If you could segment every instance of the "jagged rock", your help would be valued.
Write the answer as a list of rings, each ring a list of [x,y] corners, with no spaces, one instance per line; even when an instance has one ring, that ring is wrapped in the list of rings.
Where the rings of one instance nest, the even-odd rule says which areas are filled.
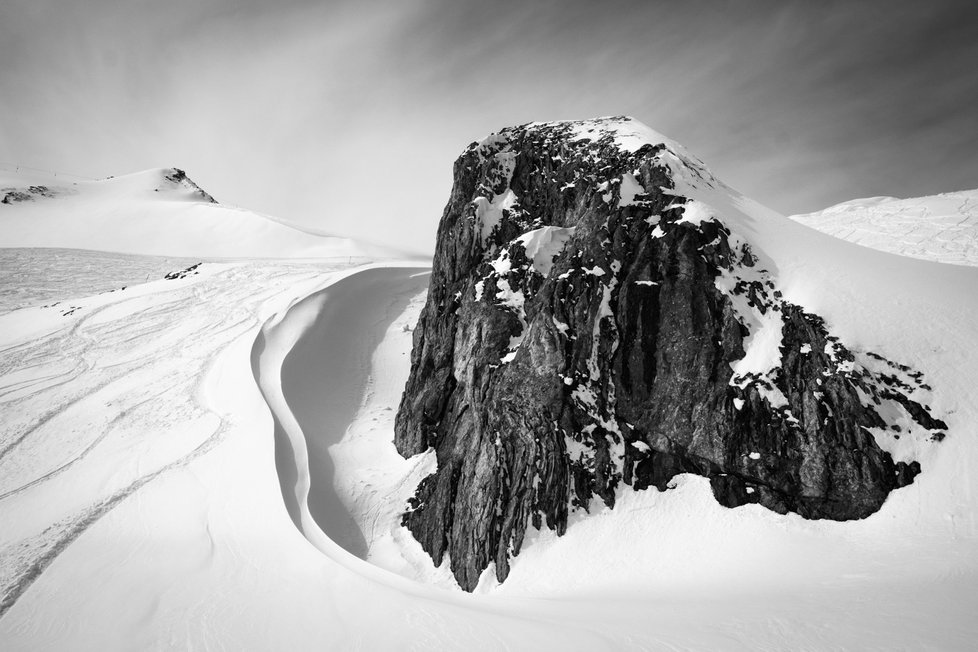
[[[713,189],[723,186],[680,148],[626,117],[583,122],[536,124],[507,129],[469,147],[455,163],[453,191],[440,223],[428,299],[414,333],[411,372],[397,417],[395,444],[403,456],[435,448],[438,470],[422,481],[402,521],[438,565],[447,554],[460,587],[471,591],[492,562],[499,581],[505,580],[529,524],[565,532],[569,510],[588,509],[595,496],[611,507],[620,484],[666,490],[675,474],[692,473],[708,477],[718,502],[730,508],[755,502],[781,513],[793,511],[809,518],[856,519],[877,511],[890,491],[913,481],[920,464],[894,461],[876,442],[871,430],[889,426],[876,408],[886,401],[900,406],[927,430],[946,427],[910,395],[924,385],[919,373],[876,356],[857,357],[829,333],[822,319],[784,300],[774,278],[744,240],[703,204],[684,196],[674,181],[679,173]],[[770,364],[757,361],[761,332],[776,335]]]
[[[173,272],[169,272],[164,276],[164,280],[176,280],[185,278],[191,275],[195,275],[199,274],[198,268],[202,265],[202,261],[195,264],[187,268]]]
[[[163,177],[165,181],[174,186],[180,186],[189,190],[200,200],[210,203],[218,203],[214,197],[205,191],[187,176],[184,170],[177,168],[172,168],[167,170]]]

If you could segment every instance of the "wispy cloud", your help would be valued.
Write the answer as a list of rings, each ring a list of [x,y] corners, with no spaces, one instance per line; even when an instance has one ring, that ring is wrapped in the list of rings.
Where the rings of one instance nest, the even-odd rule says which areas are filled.
[[[331,2],[190,1],[61,3],[50,0],[10,0],[0,12],[0,159],[94,176],[123,173],[146,167],[180,165],[222,200],[351,235],[428,249],[450,185],[451,161],[467,143],[505,125],[528,121],[628,113],[686,144],[728,182],[782,212],[803,212],[856,196],[924,194],[977,186],[978,80],[971,70],[978,46],[969,33],[978,11],[962,3],[809,2]]]

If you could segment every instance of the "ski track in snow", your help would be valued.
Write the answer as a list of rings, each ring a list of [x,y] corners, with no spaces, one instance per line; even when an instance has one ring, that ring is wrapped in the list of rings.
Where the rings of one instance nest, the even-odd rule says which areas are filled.
[[[81,297],[96,293],[120,291],[122,287],[135,285],[163,278],[165,274],[188,267],[199,262],[199,258],[140,256],[83,250],[22,248],[24,249],[0,249],[0,267],[4,272],[5,280],[0,285],[0,314],[23,308],[62,300],[68,297]]]
[[[6,611],[63,549],[119,502],[161,474],[192,461],[220,441],[227,424],[202,401],[200,383],[216,357],[230,342],[257,327],[255,307],[288,284],[308,282],[323,272],[311,266],[282,265],[222,264],[210,275],[153,283],[158,289],[148,297],[119,292],[103,303],[96,301],[67,317],[53,332],[5,347],[0,364],[0,394],[4,415],[0,454],[0,501],[8,515],[0,539],[0,616]],[[48,492],[61,496],[49,502],[42,516],[18,510],[19,501],[29,507]],[[59,253],[64,276],[89,254]],[[91,493],[64,491],[65,487],[95,488]],[[24,370],[37,382],[18,381]],[[51,312],[52,308],[32,308],[27,311]],[[134,266],[142,273],[138,258]],[[104,315],[114,311],[117,319]]]
[[[971,522],[951,527],[962,543],[948,548],[942,533],[931,551],[903,528],[916,489],[903,490],[879,517],[855,524],[813,523],[756,509],[726,510],[716,504],[702,478],[680,478],[672,492],[622,492],[617,508],[575,517],[565,538],[532,531],[507,583],[470,596],[454,590],[445,568],[437,569],[392,520],[426,469],[426,459],[401,460],[390,443],[394,411],[407,372],[410,332],[420,307],[419,283],[407,270],[345,269],[343,264],[268,262],[206,263],[198,275],[71,301],[80,308],[66,317],[52,308],[30,308],[0,316],[1,335],[0,399],[4,412],[0,512],[0,574],[3,597],[0,637],[6,649],[131,649],[135,648],[296,649],[325,646],[335,649],[759,649],[910,646],[938,640],[943,648],[964,648],[974,632],[968,629],[974,573],[963,552],[974,537]],[[290,519],[273,445],[275,422],[305,408],[291,390],[278,405],[259,395],[249,357],[261,332],[279,350],[265,377],[275,389],[276,370],[303,336],[312,335],[307,354],[358,341],[347,368],[330,370],[329,386],[360,397],[330,424],[339,441],[324,448],[335,467],[332,488],[367,541],[366,562],[328,538],[336,522]],[[363,337],[315,332],[320,319],[338,319]],[[886,576],[900,562],[916,567],[916,575]],[[963,498],[947,514],[965,518],[970,500]],[[311,434],[300,428],[291,432],[295,445]],[[922,482],[945,481],[925,471]]]

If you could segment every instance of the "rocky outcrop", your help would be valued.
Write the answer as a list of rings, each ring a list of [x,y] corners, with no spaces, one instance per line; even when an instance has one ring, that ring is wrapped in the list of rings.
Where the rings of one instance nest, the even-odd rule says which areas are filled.
[[[172,187],[182,188],[189,191],[195,199],[209,203],[218,203],[214,197],[205,191],[187,176],[185,172],[178,168],[171,168],[163,171],[163,181],[167,184]]]
[[[11,204],[28,201],[34,201],[37,197],[48,198],[56,196],[55,191],[43,185],[31,185],[25,189],[3,188],[0,191],[4,198],[0,199],[0,204]]]
[[[699,187],[722,191],[722,184],[680,148],[625,117],[585,122],[536,124],[508,129],[470,146],[455,163],[453,191],[441,221],[427,303],[415,331],[410,374],[396,421],[396,446],[405,457],[435,448],[438,469],[421,483],[402,521],[438,565],[447,554],[461,588],[472,590],[491,563],[502,582],[530,524],[565,532],[569,511],[588,508],[595,498],[612,507],[621,485],[664,490],[678,473],[708,476],[717,500],[730,508],[754,502],[776,511],[840,520],[862,518],[879,509],[889,492],[912,481],[920,465],[894,461],[872,434],[895,426],[883,416],[899,413],[934,431],[945,428],[916,398],[924,385],[919,373],[875,355],[856,356],[829,332],[823,319],[784,300],[762,259],[710,206],[687,196],[678,175]]]

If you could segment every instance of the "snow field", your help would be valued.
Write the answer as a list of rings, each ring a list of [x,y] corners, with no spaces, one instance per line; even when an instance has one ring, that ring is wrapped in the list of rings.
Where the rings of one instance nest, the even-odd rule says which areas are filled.
[[[96,181],[70,181],[57,177],[0,170],[0,199],[11,191],[25,194],[29,199],[0,205],[0,248],[19,247],[72,248],[145,255],[208,258],[261,258],[342,257],[362,263],[374,258],[403,258],[403,253],[338,237],[310,232],[276,219],[247,210],[214,203],[190,179],[176,180],[174,169],[155,169],[119,177]],[[46,189],[41,193],[30,193],[31,186]]]
[[[845,202],[814,213],[789,216],[794,220],[825,233],[871,248],[921,259],[961,265],[978,266],[978,190],[968,190],[918,198],[900,199],[889,197],[876,197]]]
[[[820,314],[851,350],[876,352],[925,372],[933,411],[950,425],[943,443],[885,439],[884,446],[906,447],[924,468],[913,484],[893,493],[879,513],[856,523],[815,522],[750,506],[730,511],[717,505],[704,478],[680,475],[669,492],[620,490],[616,508],[576,514],[564,538],[532,529],[505,585],[486,579],[473,596],[458,591],[446,567],[436,568],[396,521],[404,502],[434,462],[427,454],[403,461],[392,446],[394,414],[408,370],[412,332],[423,297],[424,270],[409,262],[360,266],[370,249],[301,232],[253,213],[206,204],[186,184],[165,185],[166,170],[103,182],[55,182],[21,176],[14,187],[45,183],[63,191],[1,208],[0,246],[81,247],[207,259],[195,274],[173,280],[159,279],[160,260],[45,249],[0,253],[0,261],[46,267],[43,292],[29,286],[36,274],[5,275],[0,295],[0,396],[0,649],[9,650],[246,649],[608,649],[971,649],[978,634],[978,502],[972,473],[978,462],[978,270],[871,251],[791,222],[726,188],[676,146],[661,155],[699,211],[716,214],[751,247],[790,300]],[[632,121],[618,126],[621,147],[636,148],[657,134]],[[545,253],[561,244],[562,234],[542,232],[527,242]],[[878,224],[880,248],[905,246],[883,221]],[[774,356],[773,337],[758,339],[758,365]],[[941,258],[948,246],[924,245],[922,256]],[[271,260],[282,255],[332,257],[327,260]],[[72,277],[72,268],[87,269],[83,283]],[[214,257],[263,257],[215,263]]]

